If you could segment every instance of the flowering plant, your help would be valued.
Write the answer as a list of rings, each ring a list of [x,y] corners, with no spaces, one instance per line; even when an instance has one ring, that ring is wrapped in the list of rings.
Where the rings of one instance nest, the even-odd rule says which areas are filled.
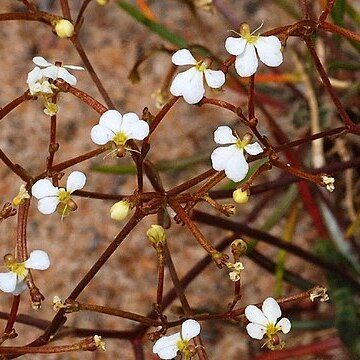
[[[360,274],[359,228],[358,139],[359,134],[357,77],[360,36],[355,31],[359,16],[354,0],[300,1],[290,8],[282,1],[252,2],[197,1],[163,2],[116,0],[39,2],[31,0],[1,1],[0,22],[3,37],[0,152],[1,192],[0,219],[4,263],[0,270],[1,312],[4,323],[0,337],[1,358],[38,357],[63,353],[103,350],[98,359],[137,358],[192,359],[277,357],[286,344],[286,351],[279,357],[304,355],[310,358],[336,348],[336,356],[360,358],[359,328]],[[249,23],[258,23],[260,14],[265,20],[264,28],[251,31]],[[128,344],[119,353],[118,340]],[[255,339],[250,353],[246,345]],[[52,319],[46,311],[56,311]],[[230,27],[236,35],[227,36]]]

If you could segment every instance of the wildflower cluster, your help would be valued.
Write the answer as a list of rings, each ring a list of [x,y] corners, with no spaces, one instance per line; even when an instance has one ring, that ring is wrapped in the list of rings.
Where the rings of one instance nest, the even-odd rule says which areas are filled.
[[[23,102],[41,100],[46,116],[48,150],[43,159],[45,167],[29,167],[0,150],[0,159],[22,182],[19,188],[2,206],[0,221],[11,218],[16,222],[17,229],[12,253],[6,253],[0,272],[0,290],[14,297],[0,344],[17,336],[15,328],[21,298],[28,295],[35,309],[46,299],[36,284],[36,271],[49,269],[52,249],[45,242],[46,253],[29,235],[29,218],[34,215],[45,221],[43,215],[63,226],[78,230],[70,221],[81,218],[87,200],[104,202],[109,224],[101,223],[101,228],[106,234],[95,247],[103,252],[94,256],[94,264],[76,279],[77,284],[64,301],[55,294],[52,306],[57,313],[40,338],[32,342],[36,346],[4,347],[4,357],[32,353],[37,345],[51,342],[68,318],[84,311],[105,314],[138,323],[137,327],[127,330],[102,329],[101,334],[111,334],[114,338],[131,340],[135,352],[143,357],[144,335],[152,342],[152,355],[161,359],[178,359],[206,358],[206,341],[200,337],[204,322],[211,320],[230,321],[240,329],[240,336],[263,341],[262,347],[272,350],[281,350],[285,345],[283,338],[293,328],[290,320],[282,315],[281,305],[286,312],[286,302],[305,300],[325,302],[329,299],[325,288],[319,285],[288,297],[281,293],[281,281],[288,280],[300,288],[313,283],[287,270],[284,261],[284,250],[339,277],[360,292],[360,283],[350,270],[358,270],[357,257],[350,252],[350,245],[340,246],[342,262],[329,264],[336,256],[323,257],[261,230],[253,230],[250,223],[261,214],[267,203],[275,203],[276,190],[257,204],[246,216],[237,208],[250,201],[251,196],[302,180],[297,192],[286,194],[286,204],[291,210],[281,204],[281,215],[289,215],[286,235],[294,233],[299,209],[293,203],[296,196],[304,202],[320,237],[342,241],[342,222],[332,221],[335,213],[327,210],[328,193],[318,191],[321,205],[317,206],[306,181],[323,187],[330,192],[335,192],[335,178],[324,171],[355,166],[347,163],[321,169],[304,170],[293,149],[300,145],[306,146],[313,141],[349,133],[360,134],[360,128],[348,117],[313,47],[312,36],[316,31],[329,31],[356,41],[357,35],[350,31],[341,31],[325,20],[335,2],[329,1],[318,20],[310,20],[306,10],[308,5],[303,2],[304,20],[258,35],[259,28],[252,32],[248,23],[242,23],[238,33],[227,38],[222,48],[227,58],[216,57],[205,45],[178,49],[163,47],[156,49],[166,52],[169,70],[163,85],[157,94],[161,95],[162,107],[155,115],[149,107],[127,109],[119,99],[112,101],[84,50],[79,37],[87,7],[93,4],[103,11],[108,0],[84,1],[76,20],[66,0],[60,2],[63,16],[55,15],[39,9],[30,1],[21,1],[28,11],[23,14],[9,13],[4,19],[39,21],[49,26],[57,41],[66,42],[75,46],[90,76],[104,100],[104,105],[83,89],[70,70],[86,70],[81,66],[65,65],[59,60],[52,64],[40,55],[31,59],[36,66],[23,79],[23,94],[6,106],[0,108],[0,120]],[[278,67],[283,63],[287,40],[291,35],[305,41],[316,68],[338,111],[344,126],[316,133],[305,130],[302,139],[290,140],[268,111],[266,103],[279,103],[257,86],[259,61],[269,67]],[[128,251],[132,263],[154,271],[156,276],[149,276],[146,285],[152,281],[156,284],[147,316],[106,305],[83,303],[82,293],[126,239],[139,247],[134,255]],[[169,186],[161,172],[167,166],[159,166],[152,156],[157,143],[168,135],[173,146],[182,146],[171,132],[173,124],[181,114],[174,111],[179,103],[191,111],[197,112],[210,105],[231,113],[232,119],[218,118],[207,122],[203,132],[208,142],[214,140],[198,175],[191,173],[190,179],[172,177],[176,185]],[[81,134],[86,140],[87,151],[59,161],[57,154],[64,136],[58,132],[62,102],[57,100],[70,94],[96,112],[82,123]],[[230,301],[220,298],[223,308],[201,310],[201,306],[193,306],[185,289],[212,260],[213,269],[221,269],[224,283],[231,291]],[[243,305],[250,260],[274,272],[279,286],[271,297],[256,305]],[[98,162],[106,160],[115,163],[114,168],[102,167],[101,171],[133,172],[136,184],[129,193],[115,181],[112,192],[90,189],[95,182],[82,164],[97,157]],[[75,329],[73,334],[84,333],[91,336],[65,346],[40,347],[44,353],[105,350],[105,342],[95,329]],[[192,265],[191,258],[199,255],[186,248],[187,241],[179,241],[175,244],[183,253],[184,272],[177,272],[178,260],[172,257],[176,224],[196,240],[204,256]],[[281,249],[277,262],[256,250],[256,244],[262,240]],[[255,189],[253,183],[274,167],[287,173],[288,177],[275,177]],[[245,90],[237,103],[233,104],[220,98],[232,88]],[[354,219],[345,236],[352,238],[357,229],[355,205],[346,196]],[[159,29],[157,22],[147,11],[147,4],[141,2],[141,19]],[[215,242],[202,228],[206,225],[217,228],[216,237],[224,230],[224,239]],[[150,253],[156,259],[155,265],[140,261],[146,252],[140,247],[151,246],[156,250]],[[183,309],[175,316],[168,308],[177,296]],[[133,236],[132,232],[141,221],[149,229]],[[148,57],[148,53],[139,55],[135,68]],[[199,7],[211,8],[214,2],[202,1]],[[157,131],[159,125],[168,125],[161,137]],[[91,213],[98,222],[97,208],[91,204]],[[173,118],[169,125],[164,120],[171,110]],[[215,97],[206,96],[208,87],[213,90]],[[327,245],[325,254],[338,251]],[[289,88],[298,93],[297,85],[289,84]],[[77,260],[82,263],[84,253],[78,253]],[[223,189],[216,188],[224,179],[226,183]],[[342,263],[350,264],[351,268],[341,269]],[[117,235],[110,234],[113,228],[119,228]],[[116,287],[116,296],[124,291]],[[76,113],[73,118],[82,118],[82,114]],[[178,73],[176,66],[186,67]],[[117,276],[112,276],[111,281],[117,282]]]

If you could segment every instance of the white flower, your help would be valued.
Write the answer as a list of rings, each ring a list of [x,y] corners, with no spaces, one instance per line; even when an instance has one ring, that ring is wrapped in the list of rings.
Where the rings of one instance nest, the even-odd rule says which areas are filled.
[[[183,96],[185,101],[190,104],[196,104],[203,98],[205,91],[203,80],[204,75],[209,87],[216,89],[221,87],[225,81],[225,76],[223,72],[219,70],[212,70],[208,69],[209,63],[208,59],[197,62],[188,49],[181,49],[172,55],[172,62],[176,65],[195,65],[184,72],[177,74],[172,83],[170,89],[171,94],[175,96]]]
[[[46,77],[54,80],[59,78],[62,79],[71,85],[75,86],[77,82],[76,77],[69,73],[67,69],[74,70],[84,70],[84,68],[79,66],[69,65],[62,65],[60,62],[59,65],[53,64],[49,62],[42,57],[38,56],[33,58],[33,62],[41,69],[41,73],[42,77]]]
[[[18,263],[14,256],[10,254],[5,255],[4,259],[5,261],[5,265],[9,272],[4,273],[0,273],[0,290],[1,290],[7,293],[11,293],[14,295],[18,295],[26,289],[26,285],[25,278],[27,277],[29,270],[27,269],[46,270],[50,265],[50,261],[48,256],[46,252],[41,250],[35,250],[30,253],[29,258],[24,262]]]
[[[185,354],[185,359],[187,354],[189,354],[188,345],[189,340],[199,335],[200,331],[200,324],[194,320],[190,319],[183,322],[181,328],[181,332],[169,336],[165,336],[156,341],[153,347],[153,353],[157,354],[161,359],[171,359],[175,357],[179,351]]]
[[[230,37],[226,39],[225,46],[226,50],[231,54],[236,56],[235,67],[238,74],[242,77],[248,77],[252,75],[256,72],[258,65],[257,55],[264,64],[271,67],[277,67],[283,62],[283,58],[281,50],[281,41],[275,36],[269,36],[265,37],[257,35],[253,35],[250,33],[249,24],[243,23],[240,29],[240,38]]]
[[[277,302],[271,296],[264,301],[262,307],[262,311],[257,307],[253,305],[250,305],[245,308],[245,316],[251,322],[245,327],[250,337],[252,338],[261,340],[265,334],[268,338],[268,347],[272,349],[274,346],[279,345],[278,340],[277,332],[282,331],[285,335],[291,330],[291,324],[288,318],[283,318],[277,322],[277,320],[281,315],[281,310]]]
[[[225,170],[226,176],[234,182],[238,182],[244,179],[248,173],[249,167],[245,159],[244,150],[251,155],[256,155],[262,152],[261,146],[256,142],[249,144],[251,137],[249,134],[244,136],[243,141],[233,135],[230,127],[226,126],[219,126],[214,133],[214,141],[218,144],[224,145],[225,144],[233,144],[228,146],[216,148],[211,154],[212,166],[215,170],[220,171]]]
[[[138,116],[134,113],[127,113],[122,116],[118,111],[113,109],[105,112],[100,116],[99,124],[93,127],[90,135],[93,142],[99,145],[103,145],[112,140],[117,146],[121,146],[125,145],[126,141],[130,139],[143,140],[149,133],[149,124],[143,120],[140,120]]]
[[[28,84],[31,95],[52,94],[53,92],[52,90],[54,86],[53,85],[49,83],[48,78],[44,76],[41,69],[37,66],[32,70],[28,74],[26,83]]]
[[[77,208],[76,204],[70,197],[71,193],[84,187],[86,180],[86,176],[82,172],[74,171],[68,177],[66,185],[66,188],[55,187],[49,179],[40,179],[34,184],[31,190],[34,197],[38,199],[38,210],[44,214],[50,214],[56,211],[59,204],[63,205],[58,208],[58,210],[64,217]]]

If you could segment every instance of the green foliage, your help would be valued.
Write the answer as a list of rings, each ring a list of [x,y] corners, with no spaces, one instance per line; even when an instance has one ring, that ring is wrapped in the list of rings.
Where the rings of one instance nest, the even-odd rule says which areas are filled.
[[[359,298],[351,287],[344,282],[342,278],[337,276],[332,273],[326,273],[329,290],[328,291],[330,298],[334,305],[336,313],[335,320],[335,325],[338,331],[340,337],[343,342],[356,356],[360,356],[360,319],[358,311],[359,305]],[[319,239],[316,244],[316,250],[323,258],[331,262],[336,266],[345,265],[346,261],[336,250],[330,242],[325,240]]]

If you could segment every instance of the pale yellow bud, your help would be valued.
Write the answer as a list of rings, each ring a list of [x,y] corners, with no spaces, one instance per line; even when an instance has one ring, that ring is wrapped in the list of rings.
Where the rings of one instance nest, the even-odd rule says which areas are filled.
[[[159,225],[151,225],[146,234],[149,240],[155,245],[159,243],[160,243],[164,244],[166,240],[166,235],[165,231],[163,227]]]
[[[96,347],[102,350],[103,351],[107,350],[106,349],[106,346],[105,341],[103,341],[101,336],[97,335],[93,335],[95,336],[93,337]]]
[[[129,202],[126,200],[121,200],[113,205],[110,210],[110,214],[111,218],[115,220],[120,221],[126,218],[129,214],[131,210],[131,206]]]
[[[245,204],[248,202],[249,198],[249,196],[248,191],[243,191],[239,188],[233,192],[233,200],[237,203],[241,204]]]
[[[97,0],[97,3],[101,6],[102,6],[106,5],[109,1],[110,0]]]
[[[30,197],[30,196],[26,189],[24,184],[23,183],[20,187],[18,195],[12,200],[12,205],[15,206],[15,207],[20,205],[23,201],[23,200],[31,198]]]
[[[68,20],[64,19],[59,19],[61,20],[56,21],[54,28],[56,33],[59,38],[69,38],[73,35],[74,31],[74,27],[72,23]]]

